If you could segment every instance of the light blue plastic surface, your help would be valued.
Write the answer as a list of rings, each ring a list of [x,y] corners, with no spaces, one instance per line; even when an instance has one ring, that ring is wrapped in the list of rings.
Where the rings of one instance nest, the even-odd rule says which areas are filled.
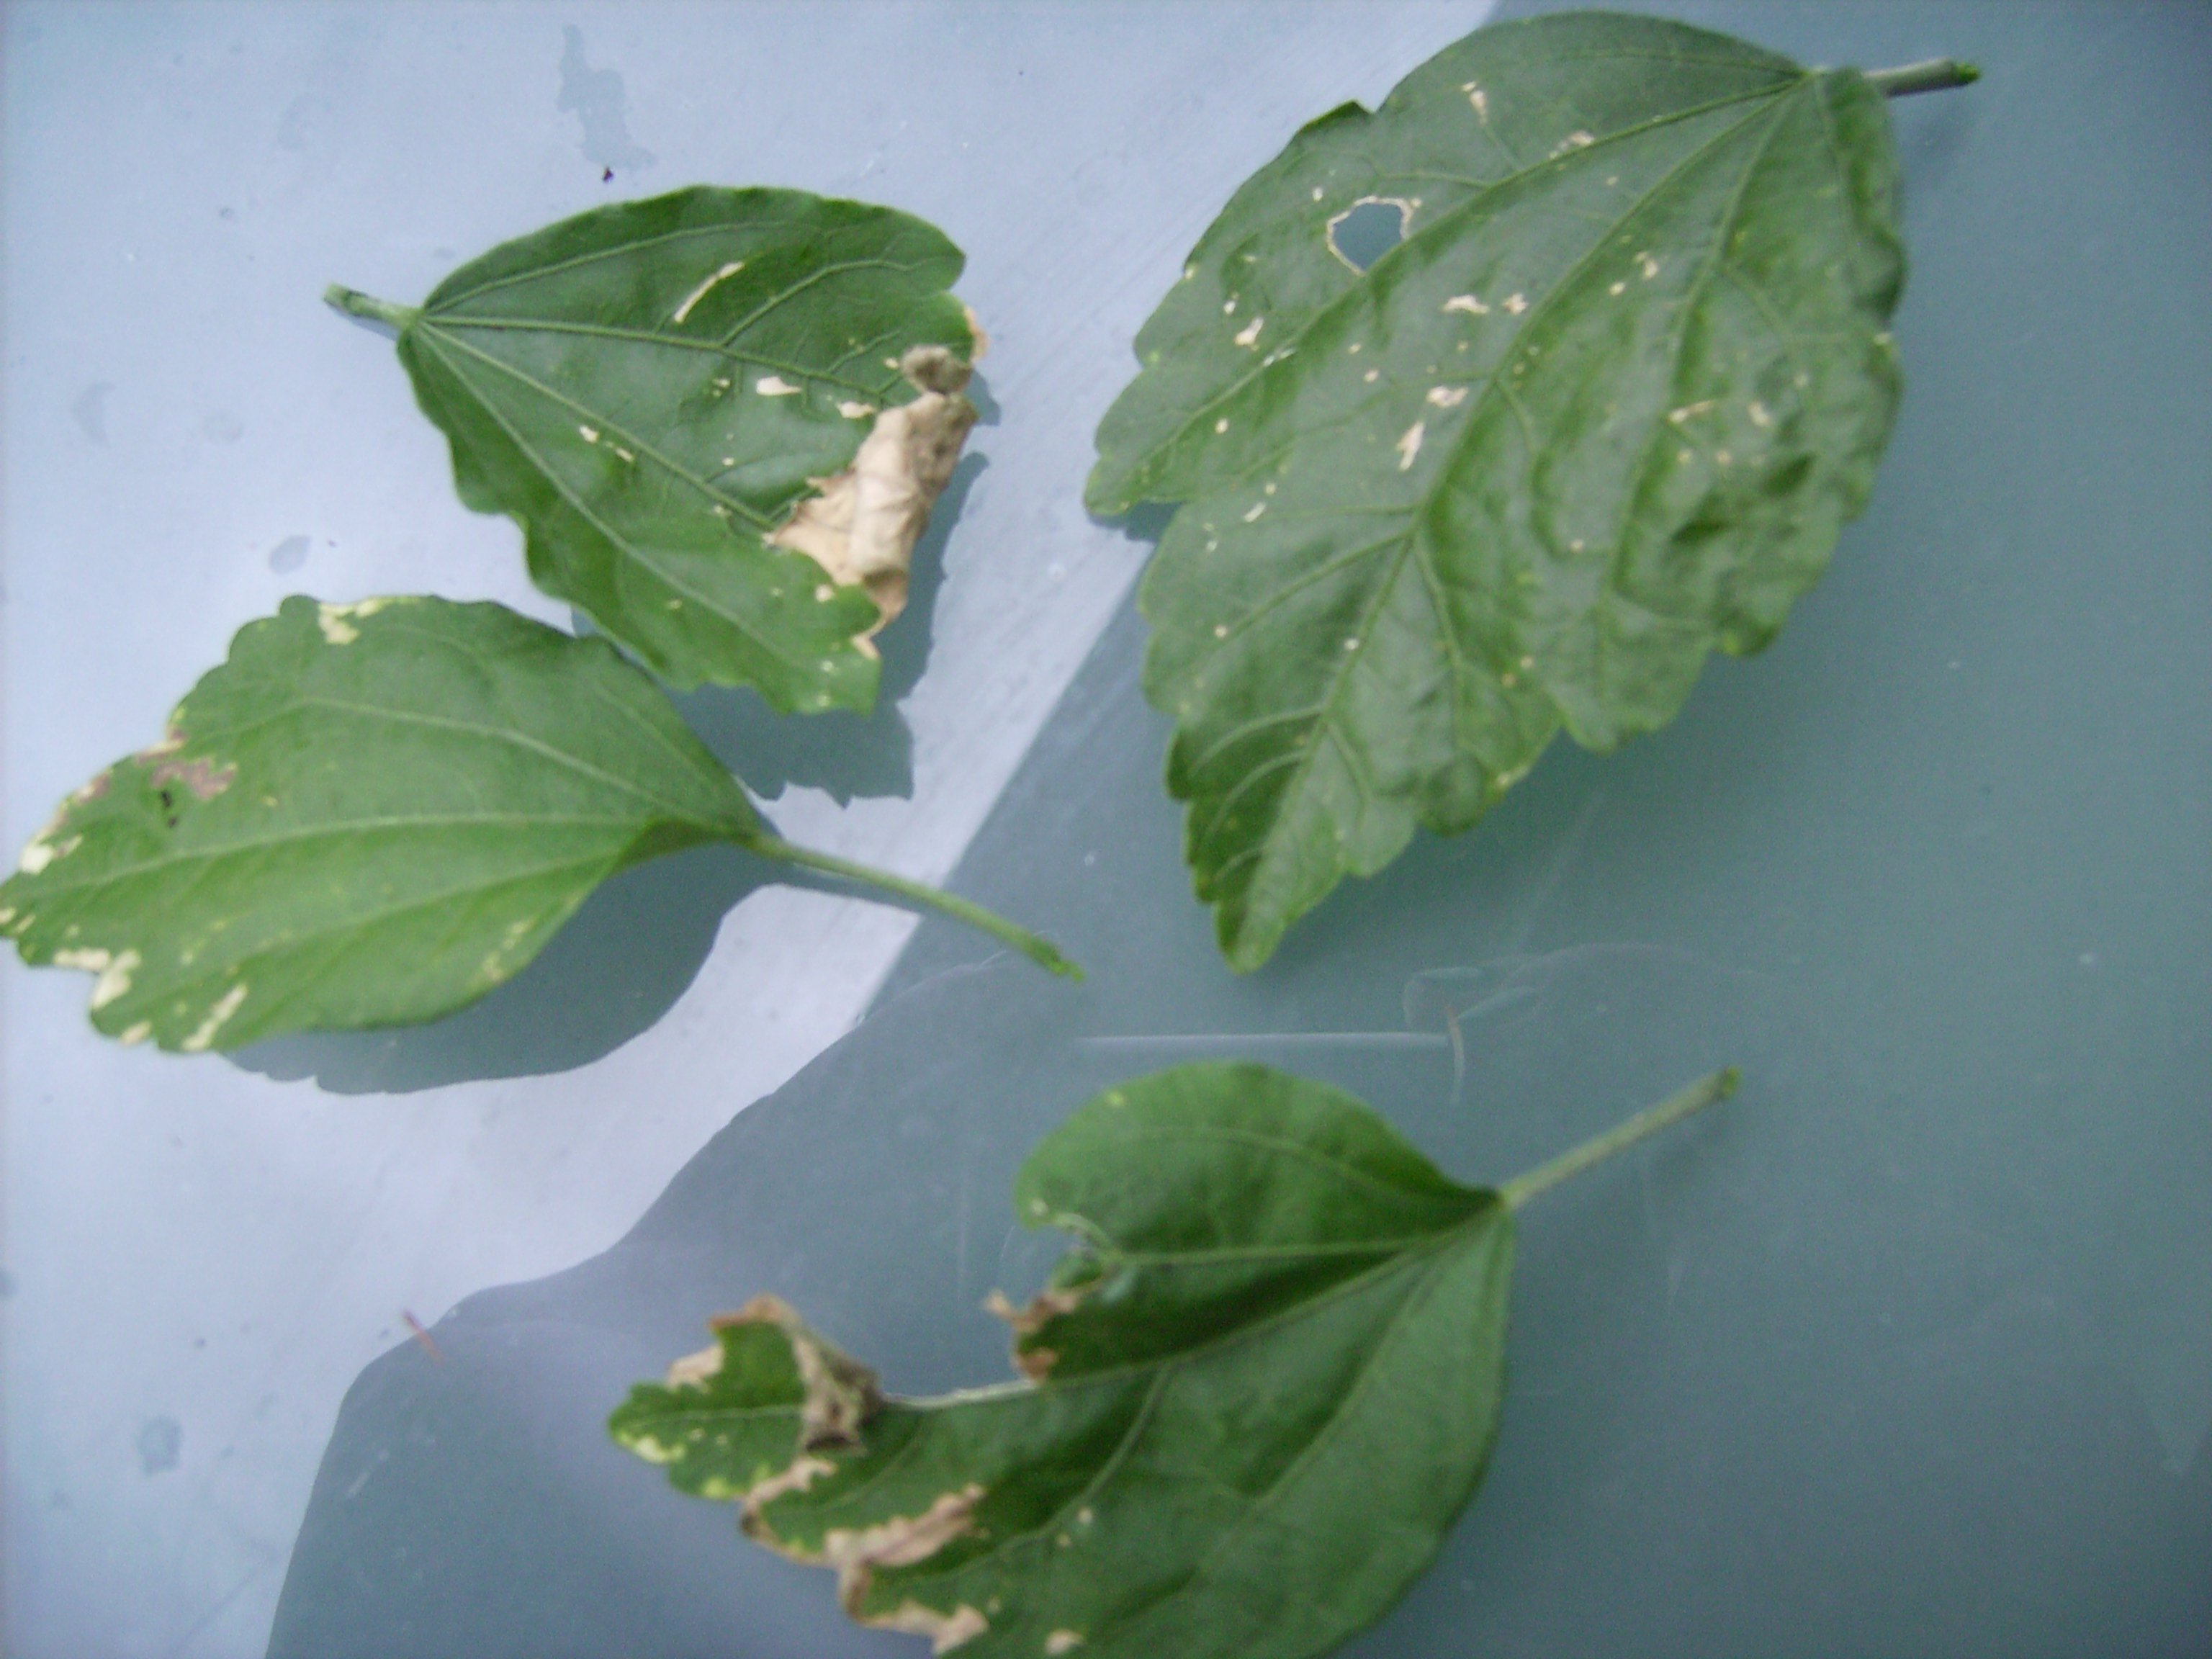
[[[99,764],[141,744],[234,628],[290,592],[489,594],[561,620],[522,580],[513,526],[464,512],[386,343],[315,302],[329,279],[408,300],[489,243],[599,201],[700,180],[781,183],[894,203],[936,220],[966,248],[996,411],[926,546],[899,712],[815,735],[729,697],[687,706],[789,832],[935,877],[1052,933],[1092,971],[1079,989],[988,955],[978,939],[694,857],[617,882],[540,965],[461,1022],[396,1036],[302,1039],[223,1061],[117,1049],[84,1027],[81,976],[6,968],[6,1650],[15,1655],[902,1655],[921,1644],[845,1625],[823,1574],[770,1559],[602,1435],[621,1390],[701,1342],[707,1316],[772,1289],[916,1393],[1006,1375],[986,1291],[1028,1287],[1050,1249],[1011,1227],[1006,1180],[1033,1140],[1100,1084],[1200,1053],[1243,1053],[1355,1087],[1457,1176],[1508,1176],[1717,1064],[1745,1067],[1742,1095],[1692,1128],[1544,1201],[1522,1237],[1505,1427],[1487,1484],[1438,1562],[1358,1655],[2198,1655],[2212,1644],[2212,13],[2189,6],[1696,4],[1672,9],[1818,63],[1975,58],[1980,85],[1895,105],[1912,271],[1897,326],[1908,393],[1872,507],[1770,651],[1712,666],[1677,725],[1603,760],[1558,748],[1483,827],[1340,891],[1251,979],[1228,975],[1190,898],[1125,593],[1151,532],[1083,516],[1090,428],[1131,369],[1127,342],[1220,201],[1305,118],[1391,82],[1479,20],[1480,8],[1401,5],[14,7],[4,15],[6,831],[17,842]]]

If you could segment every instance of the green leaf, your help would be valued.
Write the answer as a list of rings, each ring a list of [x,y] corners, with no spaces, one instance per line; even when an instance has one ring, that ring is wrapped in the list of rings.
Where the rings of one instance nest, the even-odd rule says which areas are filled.
[[[586,213],[498,247],[450,274],[417,312],[333,288],[333,304],[399,325],[398,349],[423,410],[450,438],[458,490],[472,509],[510,514],[525,526],[531,575],[544,591],[571,603],[672,684],[751,684],[782,710],[872,708],[878,665],[868,637],[905,603],[907,557],[976,416],[959,390],[976,343],[964,307],[947,292],[963,257],[937,229],[902,212],[784,190],[696,188]]]
[[[1028,1309],[994,1305],[1012,1321],[1020,1382],[928,1400],[886,1399],[870,1374],[769,1296],[716,1322],[717,1344],[633,1392],[609,1423],[616,1440],[666,1468],[680,1490],[742,1504],[746,1534],[782,1554],[836,1570],[841,1602],[853,1617],[986,1656],[1291,1659],[1320,1652],[1377,1618],[1426,1565],[1480,1478],[1498,1426],[1515,1207],[1540,1190],[1731,1091],[1734,1073],[1716,1074],[1520,1182],[1493,1190],[1454,1183],[1349,1094],[1254,1065],[1201,1062],[1116,1086],[1085,1105],[1035,1150],[1016,1180],[1015,1210],[1025,1225],[1064,1228],[1079,1242]]]
[[[1413,71],[1373,114],[1349,105],[1313,123],[1236,193],[1136,342],[1143,369],[1103,421],[1088,503],[1110,514],[1146,500],[1182,502],[1142,585],[1148,696],[1176,720],[1168,787],[1189,805],[1186,853],[1231,963],[1249,969],[1344,876],[1382,869],[1416,828],[1464,830],[1529,769],[1558,728],[1601,751],[1675,714],[1710,652],[1758,650],[1826,565],[1840,526],[1863,507],[1899,392],[1888,319],[1903,280],[1892,145],[1881,95],[1856,70],[1814,71],[1730,38],[1646,17],[1565,13],[1480,30]],[[1400,212],[1404,237],[1362,271],[1332,243],[1356,210]]]
[[[694,736],[648,678],[604,640],[572,638],[491,604],[401,598],[333,606],[296,597],[235,636],[228,661],[207,674],[173,714],[162,742],[114,764],[68,799],[0,889],[0,933],[14,938],[25,961],[94,971],[91,1019],[103,1033],[185,1051],[234,1048],[290,1030],[371,1026],[423,1020],[463,1006],[520,970],[602,879],[645,858],[714,840],[887,888],[975,921],[1050,966],[1065,966],[1050,946],[954,898],[782,842],[760,820],[740,787]]]

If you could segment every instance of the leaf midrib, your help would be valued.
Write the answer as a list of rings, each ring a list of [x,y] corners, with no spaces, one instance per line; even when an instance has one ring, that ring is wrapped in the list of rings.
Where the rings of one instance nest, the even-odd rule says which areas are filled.
[[[541,332],[609,339],[642,345],[666,347],[718,356],[726,361],[823,382],[866,397],[884,397],[884,386],[853,380],[831,370],[811,368],[714,340],[663,334],[646,330],[544,319],[513,318],[478,319],[427,315],[416,324],[417,331],[435,333],[455,339],[463,328],[508,332]],[[852,353],[839,361],[849,361]]]
[[[1388,563],[1360,617],[1358,648],[1340,652],[1317,708],[1316,728],[1328,735],[1350,765],[1349,750],[1335,732],[1336,707],[1352,669],[1371,647],[1372,620],[1399,580],[1406,559],[1419,553],[1425,584],[1434,592],[1443,585],[1440,574],[1431,568],[1423,547],[1421,525],[1444,488],[1476,426],[1476,416],[1495,395],[1510,395],[1504,374],[1511,356],[1505,353],[1482,382],[1482,391],[1460,418],[1447,459],[1432,471],[1432,486],[1416,495],[1406,510],[1408,523],[1401,548],[1384,556]],[[1516,342],[1528,338],[1563,295],[1571,291],[1621,225],[1639,213],[1690,167],[1755,119],[1761,112],[1754,109],[1676,161],[1609,222],[1535,303],[1513,332]],[[1290,751],[1293,776],[1285,790],[1286,799],[1301,795],[1322,744],[1310,742]],[[1267,855],[1275,837],[1269,832],[1215,868],[1211,884],[1215,893],[1229,872]],[[1811,82],[1809,73],[1777,90],[1713,101],[1685,115],[1764,100],[1778,106],[1786,89]],[[1212,836],[1242,792],[1262,770],[1255,768],[1214,813],[1203,834]],[[1620,137],[1666,125],[1657,120],[1638,129],[1627,129],[1565,157],[1555,157],[1543,165],[1585,156]],[[1424,234],[1431,234],[1492,192],[1483,191],[1448,210]],[[1440,635],[1449,635],[1449,617],[1437,616]],[[1244,905],[1238,926],[1240,936],[1252,910]],[[1379,791],[1369,791],[1371,799],[1389,799]],[[1286,806],[1273,820],[1279,823],[1290,809]]]

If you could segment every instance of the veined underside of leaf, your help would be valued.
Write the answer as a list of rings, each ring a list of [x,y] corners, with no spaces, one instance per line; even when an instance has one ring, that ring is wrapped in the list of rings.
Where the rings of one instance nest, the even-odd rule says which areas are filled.
[[[164,740],[102,772],[66,800],[0,890],[0,936],[13,937],[25,961],[93,971],[92,1023],[105,1034],[185,1051],[232,1048],[291,1030],[374,1026],[426,1020],[466,1005],[520,970],[603,879],[641,860],[714,840],[890,889],[985,927],[1048,966],[1067,969],[1050,946],[955,898],[781,842],[647,676],[604,640],[572,638],[492,604],[401,598],[333,606],[296,597],[236,635],[228,663],[210,672],[175,710]]]
[[[782,710],[872,708],[878,672],[870,636],[904,604],[906,560],[975,417],[959,390],[976,343],[965,309],[948,291],[963,257],[934,227],[892,210],[783,190],[696,188],[588,212],[497,248],[453,272],[415,313],[334,289],[342,307],[401,322],[398,347],[423,410],[450,438],[458,491],[472,509],[513,514],[525,527],[532,577],[544,591],[570,602],[670,683],[750,684]]]
[[[1731,38],[1648,18],[1566,13],[1480,30],[1412,73],[1373,114],[1350,105],[1312,124],[1235,195],[1136,342],[1143,368],[1103,422],[1090,506],[1119,513],[1146,499],[1182,502],[1143,583],[1148,696],[1177,720],[1168,787],[1189,805],[1186,854],[1232,965],[1252,969],[1339,879],[1387,866],[1417,827],[1464,830],[1528,769],[1558,728],[1599,750],[1672,718],[1711,651],[1756,651],[1824,568],[1841,525],[1863,507],[1899,391],[1887,320],[1902,284],[1893,158],[1882,97],[1856,70],[1813,71]],[[1332,233],[1348,213],[1378,202],[1400,213],[1403,239],[1362,272],[1336,251]]]
[[[992,1303],[1013,1325],[1019,1382],[926,1400],[885,1398],[870,1373],[769,1296],[716,1322],[716,1346],[674,1364],[665,1385],[641,1385],[610,1420],[616,1439],[667,1470],[679,1490],[741,1504],[745,1533],[781,1553],[835,1570],[848,1613],[985,1658],[1081,1653],[1102,1659],[1305,1659],[1372,1621],[1425,1565],[1480,1477],[1498,1421],[1515,1209],[1530,1196],[1733,1091],[1735,1073],[1717,1073],[1529,1175],[1494,1191],[1454,1183],[1352,1096],[1253,1064],[1186,1065],[1104,1091],[1035,1149],[1016,1180],[1015,1212],[1024,1224],[1065,1229],[1078,1243],[1027,1309]]]

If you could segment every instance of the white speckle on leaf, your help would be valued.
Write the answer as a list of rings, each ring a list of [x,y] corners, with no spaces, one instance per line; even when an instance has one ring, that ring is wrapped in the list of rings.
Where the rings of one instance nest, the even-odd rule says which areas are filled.
[[[1717,400],[1709,398],[1675,408],[1668,412],[1667,418],[1669,422],[1679,425],[1695,416],[1709,411],[1717,406]]]
[[[1355,651],[1359,647],[1360,641],[1357,635],[1346,637],[1342,642],[1342,648],[1348,652]]]
[[[1362,378],[1365,383],[1372,384],[1380,379],[1380,369],[1370,368]]]
[[[1481,123],[1486,125],[1488,119],[1486,92],[1476,82],[1462,83],[1462,90],[1468,94],[1471,105]]]
[[[1747,411],[1753,424],[1763,428],[1771,424],[1771,414],[1761,401],[1754,399],[1748,404]]]
[[[368,619],[396,601],[393,596],[386,596],[362,600],[349,604],[321,604],[318,609],[319,627],[326,641],[333,645],[349,645],[359,637],[359,630],[351,624],[356,621]],[[180,736],[173,747],[181,747],[183,739]]]
[[[1095,1513],[1091,1508],[1086,1505],[1079,1510],[1076,1519],[1079,1525],[1088,1527],[1095,1522]]]
[[[1688,465],[1693,459],[1692,452],[1686,448],[1678,451],[1677,459],[1679,464]]]
[[[210,1046],[220,1030],[234,1014],[248,994],[248,986],[241,982],[236,984],[212,1006],[202,1024],[179,1045],[185,1052],[203,1052]]]
[[[1231,631],[1227,625],[1217,623],[1212,629],[1212,635],[1217,639],[1224,639],[1227,638]]]
[[[1226,416],[1217,419],[1213,429],[1217,434],[1224,434],[1228,430],[1230,423]]]
[[[1250,348],[1255,345],[1264,323],[1264,318],[1255,318],[1233,337],[1236,343],[1243,347]]]
[[[1236,310],[1237,301],[1233,297],[1224,303],[1223,311],[1224,315],[1233,315]]]
[[[627,463],[634,463],[636,458],[633,452],[619,445],[611,445],[611,447],[620,459]]]
[[[1243,515],[1243,520],[1249,524],[1255,521],[1266,512],[1267,503],[1263,501],[1255,504]]]
[[[130,988],[135,970],[143,959],[136,949],[125,949],[100,970],[89,998],[89,1009],[97,1011],[126,994]]]
[[[1446,409],[1455,407],[1469,395],[1466,386],[1450,386],[1439,385],[1430,389],[1426,395],[1426,401],[1437,407]]]
[[[1717,465],[1725,467],[1732,465],[1732,453],[1728,448],[1720,448],[1716,450],[1714,458]]]
[[[76,948],[58,951],[52,954],[52,962],[54,966],[98,974],[106,969],[112,959],[111,952],[102,948]]]
[[[1518,316],[1527,310],[1527,302],[1523,295],[1517,291],[1505,297],[1502,303],[1507,313]]]
[[[1311,189],[1311,198],[1316,202],[1322,201],[1325,196],[1322,187],[1316,185]]]
[[[672,323],[680,325],[684,322],[692,310],[717,284],[741,270],[745,262],[740,259],[725,264],[701,283],[685,297],[673,314]]]
[[[580,436],[587,442],[597,443],[600,439],[600,433],[591,426],[580,423],[577,429]]]
[[[1626,284],[1625,281],[1616,281],[1609,285],[1608,291],[1609,295],[1616,297],[1625,294]]]
[[[1447,300],[1442,308],[1444,313],[1461,312],[1475,315],[1486,315],[1491,308],[1472,294],[1452,296]]]
[[[786,381],[777,375],[771,374],[759,378],[755,384],[755,390],[757,395],[767,397],[780,397],[797,394],[804,391],[801,386]]]
[[[840,402],[837,406],[840,415],[848,419],[862,419],[876,413],[876,405],[855,400],[845,400]]]
[[[1043,1649],[1047,1655],[1054,1656],[1064,1654],[1083,1644],[1084,1638],[1078,1632],[1070,1629],[1056,1629],[1047,1636]]]
[[[118,1041],[125,1046],[133,1046],[144,1041],[151,1035],[152,1028],[150,1021],[141,1020],[126,1028],[118,1036]]]
[[[1586,131],[1578,130],[1567,135],[1550,153],[1550,160],[1589,146],[1595,142],[1594,135]]]
[[[1586,544],[1583,538],[1577,538],[1570,540],[1568,544],[1571,551],[1579,553],[1584,550]]]
[[[71,837],[58,843],[48,840],[43,836],[34,838],[26,845],[19,859],[19,870],[24,874],[35,875],[40,873],[57,859],[65,856],[79,844],[82,837]]]
[[[1425,422],[1416,421],[1402,435],[1394,447],[1400,455],[1399,470],[1403,471],[1410,469],[1419,452],[1425,434]]]
[[[1643,279],[1649,280],[1655,278],[1658,274],[1661,267],[1659,263],[1649,252],[1641,252],[1636,257]]]

